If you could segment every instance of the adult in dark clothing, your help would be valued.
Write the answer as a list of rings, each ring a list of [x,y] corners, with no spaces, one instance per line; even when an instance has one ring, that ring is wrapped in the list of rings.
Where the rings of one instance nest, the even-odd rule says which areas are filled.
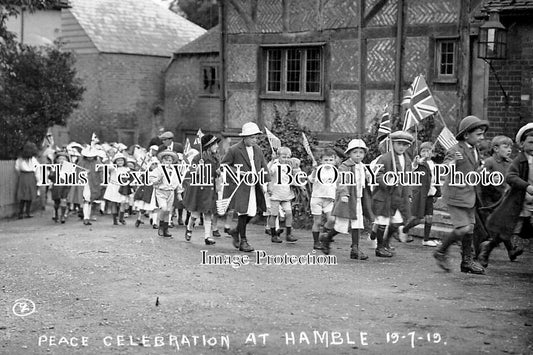
[[[161,139],[162,143],[159,147],[158,153],[160,153],[166,150],[172,151],[176,153],[183,153],[183,146],[181,143],[175,142],[173,141],[174,137],[173,133],[169,131],[167,131],[162,134],[159,138]]]
[[[233,245],[241,251],[251,252],[255,249],[247,243],[246,227],[250,220],[259,212],[266,211],[266,203],[264,193],[267,188],[258,181],[254,184],[250,185],[243,183],[238,186],[234,185],[231,187],[232,179],[228,178],[227,181],[230,185],[224,191],[224,198],[229,197],[236,187],[238,188],[229,205],[229,209],[235,210],[238,214],[238,222],[237,229],[230,230],[229,234],[233,237]],[[257,144],[257,136],[262,134],[257,125],[252,122],[243,124],[242,131],[239,135],[243,138],[242,141],[230,147],[221,162],[222,169],[225,165],[230,169],[235,172],[237,171],[236,165],[242,165],[240,169],[241,176],[247,173],[258,173],[263,170],[265,178],[265,182],[269,181],[267,164],[262,150]]]

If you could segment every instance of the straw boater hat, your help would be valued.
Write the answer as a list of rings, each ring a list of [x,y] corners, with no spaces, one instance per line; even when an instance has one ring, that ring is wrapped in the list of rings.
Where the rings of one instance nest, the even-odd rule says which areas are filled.
[[[524,139],[525,141],[525,134],[533,130],[533,122],[531,123],[529,123],[520,128],[516,136],[516,143],[521,143]]]
[[[125,164],[126,162],[126,158],[123,153],[118,152],[120,153],[115,154],[113,157],[112,162],[114,163],[119,159],[123,159]]]
[[[485,129],[489,129],[489,122],[481,119],[475,116],[471,115],[466,117],[462,119],[459,125],[459,129],[458,132],[455,137],[458,140],[463,140],[463,135],[467,132],[471,131],[477,128],[485,127]]]
[[[92,157],[93,158],[97,156],[98,156],[98,151],[94,148],[90,146],[88,146],[83,149],[82,148],[81,154],[82,156],[90,158]]]
[[[169,131],[167,131],[163,133],[158,137],[163,140],[164,139],[172,139],[174,138],[174,134],[171,132]]]
[[[239,136],[244,137],[252,136],[255,135],[262,134],[261,130],[258,128],[257,124],[256,124],[252,122],[247,122],[249,123],[245,123],[242,127],[242,131],[239,135]]]
[[[162,161],[164,156],[171,156],[174,163],[178,161],[178,156],[175,152],[167,150],[165,150],[161,152],[157,155],[157,159],[158,157],[159,161]]]
[[[55,162],[57,159],[58,158],[62,156],[67,158],[67,161],[69,161],[69,155],[66,151],[62,150],[63,151],[59,151],[55,152],[53,161]]]
[[[366,151],[368,151],[368,148],[363,140],[359,139],[352,139],[349,143],[347,148],[344,153],[345,154],[356,148],[361,148],[365,150]]]
[[[413,136],[409,133],[404,131],[396,131],[392,133],[389,136],[392,142],[403,142],[408,144],[412,144],[413,140]]]
[[[216,143],[220,142],[220,138],[210,134],[205,134],[201,139],[201,146],[203,151],[205,151],[210,147]]]

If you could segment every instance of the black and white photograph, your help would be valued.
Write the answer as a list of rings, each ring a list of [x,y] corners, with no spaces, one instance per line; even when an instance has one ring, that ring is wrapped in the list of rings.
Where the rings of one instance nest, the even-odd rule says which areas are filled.
[[[0,0],[0,354],[429,354],[533,354],[533,8],[533,0]]]

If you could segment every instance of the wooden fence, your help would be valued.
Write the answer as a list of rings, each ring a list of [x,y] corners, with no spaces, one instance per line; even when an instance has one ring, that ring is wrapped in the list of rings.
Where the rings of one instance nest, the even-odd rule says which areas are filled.
[[[6,218],[13,217],[18,211],[19,202],[16,198],[16,194],[18,175],[15,169],[15,162],[13,159],[8,161],[0,161],[0,218]],[[40,202],[40,198],[38,198],[39,203],[35,203],[36,201],[32,204],[33,209],[36,209],[42,206]]]

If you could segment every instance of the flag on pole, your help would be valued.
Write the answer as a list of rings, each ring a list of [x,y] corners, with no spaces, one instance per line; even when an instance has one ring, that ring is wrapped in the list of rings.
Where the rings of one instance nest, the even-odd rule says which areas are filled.
[[[198,145],[202,144],[201,143],[201,139],[204,135],[202,131],[200,130],[202,129],[199,129],[196,135],[196,136],[195,140],[193,144]]]
[[[279,138],[275,136],[272,132],[265,127],[265,131],[269,142],[273,151],[274,151],[281,147],[281,142]]]
[[[311,158],[314,164],[316,163],[316,161],[313,155],[312,151],[310,147],[310,145],[306,136],[305,133],[302,132],[303,141],[303,145],[305,150],[307,153]]]
[[[188,155],[191,149],[191,146],[189,138],[186,138],[185,144],[184,147],[184,151],[183,153],[186,157]]]
[[[415,117],[411,108],[410,108],[406,110],[404,120],[403,127],[402,131],[407,131],[411,128],[417,126],[419,122],[418,121]]]
[[[91,139],[91,146],[93,146],[94,147],[98,142],[99,144],[99,140],[94,132],[93,133]]]
[[[445,126],[437,138],[437,142],[438,142],[447,150],[448,150],[456,144],[458,143],[458,142],[451,131],[446,127]]]
[[[422,120],[427,117],[439,111],[435,101],[423,76],[420,75],[416,77],[411,86],[412,88],[412,95],[409,101],[409,108],[417,122]]]
[[[412,83],[407,90],[402,100],[401,105],[404,109],[408,109],[410,106],[411,101],[413,94]]]
[[[388,136],[391,132],[391,122],[389,113],[386,110],[382,115],[378,130],[378,134],[377,138],[379,142],[383,137]]]

